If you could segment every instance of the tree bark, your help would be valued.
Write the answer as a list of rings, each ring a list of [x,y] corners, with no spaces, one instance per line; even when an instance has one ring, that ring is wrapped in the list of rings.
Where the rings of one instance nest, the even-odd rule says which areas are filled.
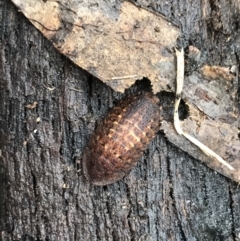
[[[9,0],[0,0],[1,23],[0,28],[0,184],[0,240],[148,240],[222,240],[235,241],[240,240],[240,191],[237,184],[210,169],[168,142],[163,133],[159,133],[153,141],[136,167],[123,179],[111,185],[100,187],[89,184],[82,175],[80,157],[90,135],[94,130],[97,121],[101,119],[113,105],[115,101],[121,99],[123,95],[113,92],[109,87],[74,64],[55,50],[51,43],[42,36]],[[143,0],[138,3],[164,15],[182,28],[183,35],[180,41],[182,46],[195,45],[206,55],[206,63],[214,65],[240,65],[240,5],[237,0],[219,0],[165,1]],[[129,91],[148,88],[144,81],[132,87]],[[163,100],[168,101],[170,97],[166,95]],[[189,71],[195,67],[189,66]]]

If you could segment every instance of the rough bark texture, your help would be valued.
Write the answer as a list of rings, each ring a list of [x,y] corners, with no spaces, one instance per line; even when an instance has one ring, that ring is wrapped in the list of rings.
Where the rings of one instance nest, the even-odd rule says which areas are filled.
[[[92,186],[83,178],[81,166],[78,160],[89,138],[95,127],[96,121],[103,117],[116,100],[122,97],[104,84],[76,66],[55,50],[49,41],[44,38],[14,6],[9,0],[0,0],[0,154],[0,240],[152,240],[240,240],[240,190],[236,183],[216,173],[174,146],[160,133],[155,138],[137,166],[126,178],[112,185],[102,187]],[[161,13],[182,27],[183,34],[182,43],[185,48],[190,44],[197,46],[206,54],[207,64],[222,65],[240,64],[240,29],[240,8],[238,0],[209,0],[155,1],[147,0],[139,3]],[[146,86],[142,85],[131,88],[131,92]],[[84,89],[84,92],[79,92],[75,89]],[[34,102],[38,103],[34,109]]]

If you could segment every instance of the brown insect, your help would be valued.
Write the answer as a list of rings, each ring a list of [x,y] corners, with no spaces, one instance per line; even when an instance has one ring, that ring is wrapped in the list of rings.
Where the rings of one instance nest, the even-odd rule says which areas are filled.
[[[89,144],[83,152],[83,170],[84,174],[89,181],[96,185],[105,185],[110,184],[120,179],[127,174],[128,174],[132,167],[134,167],[148,145],[158,131],[160,126],[160,111],[158,98],[151,93],[146,92],[133,96],[129,96],[125,98],[112,108],[107,116],[97,127],[95,133],[91,136]]]

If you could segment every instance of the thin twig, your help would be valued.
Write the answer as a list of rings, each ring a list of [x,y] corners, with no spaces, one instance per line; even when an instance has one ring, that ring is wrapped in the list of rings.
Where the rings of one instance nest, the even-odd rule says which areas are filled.
[[[132,78],[136,78],[139,76],[135,75],[131,75],[127,76],[122,76],[116,77],[112,77],[111,80],[125,79]]]

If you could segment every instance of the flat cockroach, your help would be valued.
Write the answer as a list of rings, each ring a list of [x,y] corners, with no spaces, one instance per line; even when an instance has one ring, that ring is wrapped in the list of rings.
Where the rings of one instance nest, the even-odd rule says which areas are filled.
[[[111,109],[108,114],[98,125],[95,131],[90,138],[89,144],[85,149],[83,153],[83,171],[86,178],[92,183],[96,185],[106,185],[115,182],[125,176],[136,165],[151,141],[159,130],[161,118],[160,112],[159,99],[150,92],[146,92],[142,93],[139,93],[132,96],[127,96]]]

